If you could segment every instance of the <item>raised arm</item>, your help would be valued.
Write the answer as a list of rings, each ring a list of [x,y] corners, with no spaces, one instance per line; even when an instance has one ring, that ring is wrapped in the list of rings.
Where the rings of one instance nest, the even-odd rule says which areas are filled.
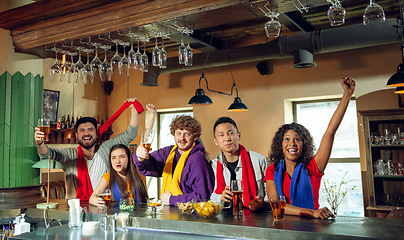
[[[315,156],[316,163],[320,172],[324,172],[329,160],[331,153],[335,134],[343,118],[356,85],[355,81],[350,77],[345,77],[341,79],[341,86],[343,87],[344,91],[343,95],[339,104],[330,121],[325,133],[324,134],[322,139],[318,150]]]
[[[156,113],[156,106],[153,104],[150,103],[146,105],[146,108],[147,110],[150,114],[146,125],[146,129],[152,129],[154,124]]]
[[[131,118],[129,124],[134,127],[138,127],[139,125],[139,118],[138,114],[139,115],[136,110],[134,106],[132,105],[130,105],[131,113]],[[130,102],[135,102],[136,98],[134,97],[130,97],[125,101]]]

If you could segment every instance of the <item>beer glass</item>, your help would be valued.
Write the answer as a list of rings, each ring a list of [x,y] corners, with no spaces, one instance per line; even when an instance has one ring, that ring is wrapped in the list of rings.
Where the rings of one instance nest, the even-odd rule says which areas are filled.
[[[145,129],[143,132],[141,142],[142,142],[142,146],[148,150],[149,152],[151,149],[151,145],[153,141],[155,135],[155,131],[152,129]]]
[[[108,208],[109,208],[109,204],[111,200],[111,189],[106,189],[104,190],[100,190],[99,193],[99,197],[101,197],[105,202],[105,207]]]
[[[285,210],[286,202],[285,196],[272,196],[270,200],[270,204],[272,209],[273,217],[273,221],[278,222],[282,222],[284,218],[284,214]]]
[[[243,211],[243,200],[242,202],[243,196],[243,181],[239,180],[232,180],[230,186],[230,190],[233,194],[233,212],[238,214],[239,213]]]
[[[38,126],[40,130],[44,133],[44,137],[41,139],[44,141],[49,141],[50,125],[50,121],[46,119],[38,119]]]

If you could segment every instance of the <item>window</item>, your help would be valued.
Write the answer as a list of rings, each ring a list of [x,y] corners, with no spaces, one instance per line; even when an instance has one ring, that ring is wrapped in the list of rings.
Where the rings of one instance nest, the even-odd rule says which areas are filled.
[[[158,110],[156,116],[155,122],[153,128],[157,134],[152,144],[152,151],[171,145],[175,144],[174,138],[170,132],[170,125],[172,121],[176,116],[181,115],[186,115],[193,116],[192,108],[185,109],[165,110]],[[160,199],[161,182],[161,178],[150,177],[146,177],[149,198],[153,198]],[[149,112],[146,112],[146,123],[147,125],[147,120],[149,116]]]
[[[356,186],[354,190],[350,190],[345,197],[338,209],[338,215],[351,216],[364,216],[362,187],[361,178],[361,173],[359,155],[359,148],[357,124],[356,101],[351,99],[343,120],[336,133],[330,160],[325,171],[321,185],[321,189],[323,189],[323,181],[327,179],[331,182],[340,183],[343,176],[347,172],[345,179],[346,184],[342,186],[341,190],[350,189],[354,186]],[[313,136],[316,148],[318,149],[320,142],[329,122],[339,103],[340,99],[328,99],[319,101],[299,101],[293,102],[293,113],[294,121],[306,127]],[[319,198],[320,207],[330,206],[324,198],[320,189],[320,200]]]

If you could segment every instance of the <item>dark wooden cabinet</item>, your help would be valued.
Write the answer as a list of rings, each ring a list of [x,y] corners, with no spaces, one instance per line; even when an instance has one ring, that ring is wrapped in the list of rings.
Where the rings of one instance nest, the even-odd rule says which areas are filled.
[[[368,189],[367,194],[369,205],[367,208],[370,217],[381,216],[386,216],[392,209],[404,209],[404,175],[396,174],[399,166],[404,163],[404,145],[400,141],[400,137],[399,133],[404,132],[404,109],[389,109],[385,110],[380,110],[358,111],[363,116],[366,151],[366,160],[367,170],[366,177]],[[384,142],[384,136],[390,132],[388,141]],[[382,171],[378,171],[384,164],[386,165]],[[397,141],[391,140],[398,136]],[[392,166],[389,171],[387,166]]]

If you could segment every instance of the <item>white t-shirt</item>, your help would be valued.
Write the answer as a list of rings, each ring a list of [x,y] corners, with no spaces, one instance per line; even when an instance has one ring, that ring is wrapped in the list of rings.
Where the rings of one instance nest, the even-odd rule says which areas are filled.
[[[91,183],[93,191],[98,185],[100,181],[102,176],[107,172],[107,167],[102,159],[98,153],[97,153],[93,156],[95,157],[91,160],[86,159],[86,162],[88,170],[89,176]]]

